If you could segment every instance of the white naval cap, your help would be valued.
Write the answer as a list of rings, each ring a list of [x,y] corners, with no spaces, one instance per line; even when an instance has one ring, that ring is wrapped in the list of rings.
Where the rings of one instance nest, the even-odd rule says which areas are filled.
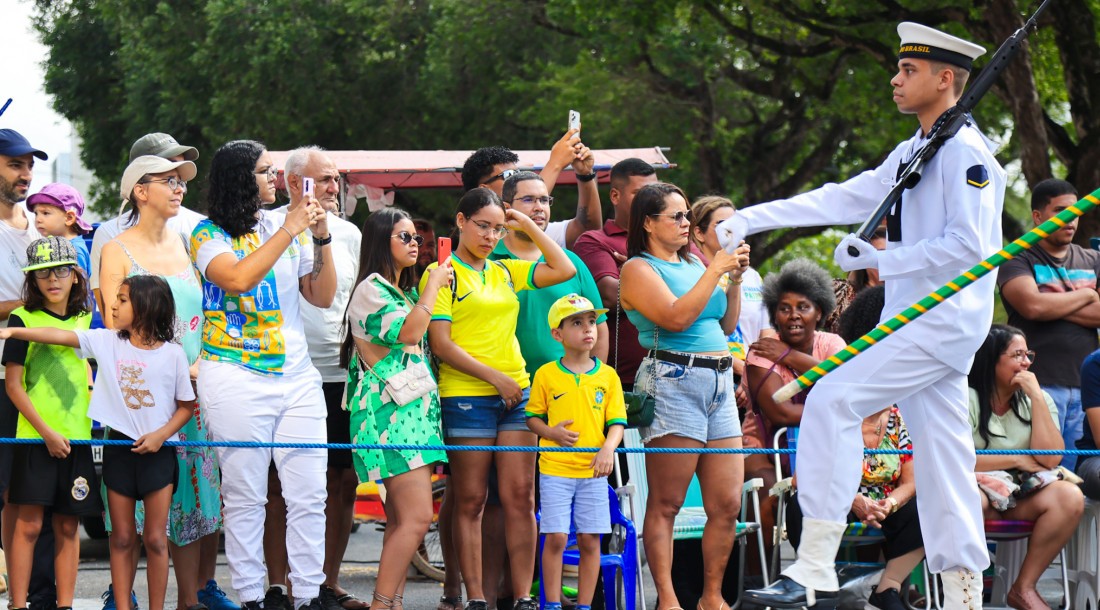
[[[901,43],[898,55],[899,59],[912,57],[945,62],[971,71],[974,59],[983,55],[987,51],[983,47],[924,25],[911,22],[902,22],[896,27]]]

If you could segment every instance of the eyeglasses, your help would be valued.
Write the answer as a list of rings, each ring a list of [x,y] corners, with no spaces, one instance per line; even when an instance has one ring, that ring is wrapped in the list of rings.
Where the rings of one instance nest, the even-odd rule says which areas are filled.
[[[501,172],[501,173],[491,177],[484,181],[483,184],[490,184],[498,180],[506,180],[517,173],[520,170],[512,169],[508,169]]]
[[[404,245],[408,245],[412,242],[415,242],[418,247],[423,246],[424,242],[424,238],[422,236],[405,231],[402,231],[398,233],[391,235],[391,238],[398,238]]]
[[[488,236],[499,239],[504,237],[509,231],[507,227],[502,226],[493,228],[489,223],[475,220],[470,220],[476,225],[479,235],[483,237]]]
[[[159,183],[165,183],[173,192],[181,188],[185,193],[187,190],[187,181],[181,179],[173,176],[165,179],[151,179],[140,182],[138,184]]]
[[[1023,362],[1025,359],[1030,362],[1034,362],[1036,357],[1036,352],[1031,350],[1017,350],[1009,355],[1018,362]]]
[[[73,270],[73,266],[59,266],[32,270],[34,275],[38,279],[47,279],[52,272],[58,279],[63,279],[69,277]]]
[[[554,201],[554,197],[548,196],[535,197],[533,196],[518,197],[508,203],[522,202],[525,205],[533,205],[538,203],[548,207],[552,206]]]
[[[692,214],[690,210],[686,211],[678,211],[674,213],[658,213],[650,214],[650,216],[658,216],[669,217],[677,224],[682,224],[685,219],[690,222],[692,218]]]
[[[260,175],[265,175],[268,180],[272,180],[276,178],[278,174],[278,169],[272,165],[265,168],[255,170],[253,174]]]

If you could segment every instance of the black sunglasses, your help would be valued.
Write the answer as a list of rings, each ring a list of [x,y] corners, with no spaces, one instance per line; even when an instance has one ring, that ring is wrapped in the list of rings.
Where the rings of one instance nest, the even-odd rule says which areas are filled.
[[[423,246],[424,242],[424,238],[422,236],[405,231],[402,231],[391,236],[391,238],[398,238],[403,244],[407,245],[414,241],[418,247]]]
[[[515,174],[519,172],[519,170],[513,169],[508,169],[503,171],[499,174],[492,176],[483,182],[483,184],[490,184],[496,181],[501,179],[506,180]]]

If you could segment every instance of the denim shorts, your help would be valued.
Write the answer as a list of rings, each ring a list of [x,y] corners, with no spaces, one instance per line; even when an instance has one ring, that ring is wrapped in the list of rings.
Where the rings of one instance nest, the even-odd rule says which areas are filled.
[[[655,416],[652,424],[639,430],[643,444],[666,435],[674,435],[704,442],[742,436],[735,400],[735,387],[732,369],[721,371],[703,367],[677,364],[646,357],[641,363],[635,380],[635,391],[643,391],[655,398]]]
[[[602,534],[611,532],[608,479],[604,477],[594,478],[571,478],[540,474],[539,486],[540,508],[540,533],[570,533],[571,518],[575,522],[576,532],[588,534]]]
[[[496,438],[499,431],[529,431],[526,422],[525,410],[529,397],[530,391],[527,387],[523,392],[521,400],[515,407],[508,409],[500,396],[473,396],[440,398],[444,438]]]

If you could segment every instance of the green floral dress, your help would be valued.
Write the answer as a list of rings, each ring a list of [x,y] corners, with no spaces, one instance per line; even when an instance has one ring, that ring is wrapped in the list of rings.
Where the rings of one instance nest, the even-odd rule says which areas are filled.
[[[424,362],[425,357],[421,350],[408,350],[398,339],[401,329],[417,298],[415,290],[407,295],[377,274],[372,274],[355,288],[348,309],[349,327],[354,337],[388,349],[389,353],[368,371],[360,364],[358,350],[354,350],[349,367],[346,408],[350,413],[350,430],[352,442],[358,444],[389,444],[442,445],[441,413],[438,394],[434,391],[405,405],[394,404],[383,396],[383,380],[413,364]],[[393,450],[362,449],[353,451],[353,462],[360,481],[377,481],[401,474],[429,464],[446,461],[446,453],[441,450]]]

